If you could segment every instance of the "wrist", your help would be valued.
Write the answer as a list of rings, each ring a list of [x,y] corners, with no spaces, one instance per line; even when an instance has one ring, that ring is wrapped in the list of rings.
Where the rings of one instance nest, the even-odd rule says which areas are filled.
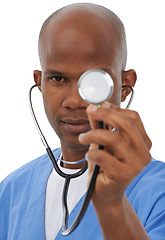
[[[96,198],[92,198],[92,203],[94,207],[97,214],[101,214],[100,213],[108,216],[112,216],[117,215],[122,213],[120,212],[123,212],[124,205],[125,199],[126,198],[125,194],[124,194],[119,197],[114,199],[111,199],[111,201],[105,201],[107,200],[103,201],[101,200]]]

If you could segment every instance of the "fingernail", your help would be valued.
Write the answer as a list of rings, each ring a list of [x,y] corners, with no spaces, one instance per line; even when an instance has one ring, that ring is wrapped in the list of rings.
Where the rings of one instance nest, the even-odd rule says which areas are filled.
[[[79,140],[83,140],[85,136],[85,133],[81,133],[79,136]]]
[[[86,153],[85,156],[86,160],[88,160],[88,153]]]
[[[111,105],[109,102],[105,102],[100,106],[105,109],[109,109]]]
[[[95,112],[99,109],[98,108],[97,105],[94,105],[92,104],[88,106],[88,111]]]

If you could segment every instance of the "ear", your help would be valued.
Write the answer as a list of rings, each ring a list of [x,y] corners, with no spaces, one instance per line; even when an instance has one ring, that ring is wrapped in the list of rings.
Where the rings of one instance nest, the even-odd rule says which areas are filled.
[[[132,70],[125,71],[123,72],[122,77],[122,85],[128,85],[132,87],[134,87],[135,84],[137,79],[137,76],[135,71],[131,69]],[[132,90],[128,87],[129,88],[124,88],[122,89],[122,93],[121,100],[122,102],[125,101],[126,97],[128,96],[131,91]]]
[[[35,83],[38,84],[42,85],[41,84],[42,72],[38,70],[34,70],[33,74]],[[40,91],[41,91],[41,87],[38,87]]]

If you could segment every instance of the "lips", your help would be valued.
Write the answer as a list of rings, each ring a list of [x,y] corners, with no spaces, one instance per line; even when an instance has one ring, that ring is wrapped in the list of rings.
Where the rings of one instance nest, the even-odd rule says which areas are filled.
[[[72,133],[78,134],[89,131],[90,129],[90,124],[88,120],[86,119],[70,119],[72,118],[68,119],[70,118],[61,120],[62,123],[66,131]]]

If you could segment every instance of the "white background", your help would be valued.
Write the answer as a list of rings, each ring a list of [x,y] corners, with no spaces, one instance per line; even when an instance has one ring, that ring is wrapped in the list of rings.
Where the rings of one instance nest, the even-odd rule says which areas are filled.
[[[13,170],[46,152],[41,142],[32,120],[29,109],[28,100],[28,92],[30,87],[33,83],[33,69],[40,69],[37,46],[38,36],[41,26],[45,19],[53,12],[61,7],[78,1],[35,0],[33,1],[11,0],[1,1],[0,8],[0,142],[0,181]],[[94,1],[90,1],[107,7],[116,13],[123,21],[126,29],[128,46],[128,60],[127,69],[132,68],[136,70],[138,76],[138,80],[135,88],[136,94],[131,108],[139,112],[148,133],[153,142],[153,146],[151,152],[155,158],[165,161],[164,153],[165,115],[164,111],[165,67],[165,6],[163,0],[151,1],[153,0],[140,0],[136,1],[128,0],[98,0]],[[54,148],[59,146],[59,141],[47,122],[42,111],[42,100],[40,95],[36,90],[34,99],[37,112],[42,127],[51,147]]]

